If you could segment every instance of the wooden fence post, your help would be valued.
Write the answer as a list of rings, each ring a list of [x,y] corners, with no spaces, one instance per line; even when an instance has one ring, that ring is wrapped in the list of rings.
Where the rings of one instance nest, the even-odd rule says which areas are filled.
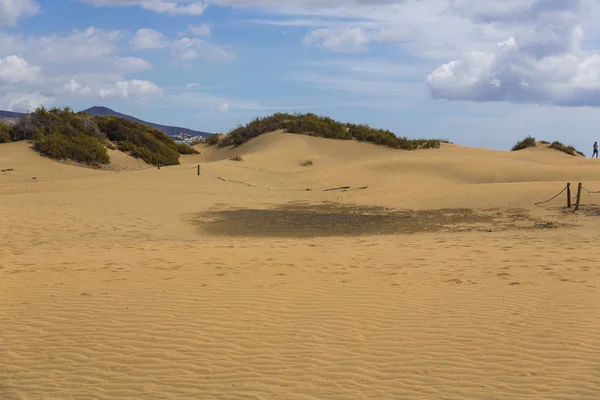
[[[157,164],[158,170],[160,170],[160,163]]]
[[[200,165],[198,165],[197,168],[197,175],[200,176]]]
[[[579,208],[580,204],[581,193],[582,189],[582,183],[579,183],[578,186],[577,196],[575,208],[576,212]]]
[[[570,208],[571,208],[572,204],[572,195],[571,184],[569,183],[567,183],[567,207]]]

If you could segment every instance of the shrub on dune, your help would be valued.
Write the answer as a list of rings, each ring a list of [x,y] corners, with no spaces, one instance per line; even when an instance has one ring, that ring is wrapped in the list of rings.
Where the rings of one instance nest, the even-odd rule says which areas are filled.
[[[550,148],[563,152],[572,156],[580,155],[585,157],[585,156],[582,152],[575,149],[573,145],[566,146],[561,143],[562,142],[555,141],[550,144],[549,147]]]
[[[12,137],[14,128],[11,124],[0,122],[0,143],[7,143],[12,141]]]
[[[77,133],[71,136],[58,133],[50,133],[52,134],[41,135],[34,139],[34,149],[40,153],[48,157],[59,160],[70,160],[97,167],[110,162],[110,159],[102,143],[94,138],[83,133]]]
[[[187,145],[176,143],[172,138],[160,131],[144,124],[127,120],[122,118],[112,117],[97,116],[93,118],[99,128],[111,142],[115,143],[119,150],[128,153],[134,157],[141,159],[147,163],[155,165],[174,165],[179,164],[179,154],[198,154],[198,151]]]
[[[391,131],[373,128],[367,125],[360,125],[340,122],[329,118],[310,113],[306,114],[297,114],[278,113],[262,118],[256,118],[244,126],[240,125],[222,137],[207,140],[206,143],[210,145],[229,146],[238,146],[262,134],[279,130],[283,130],[288,133],[302,134],[311,136],[334,139],[363,141],[398,149],[411,150],[433,148],[439,148],[441,143],[448,142],[437,139],[411,139],[404,137],[398,137]]]
[[[95,166],[109,163],[110,159],[105,148],[117,148],[143,160],[148,163],[167,165],[179,164],[179,154],[195,154],[199,152],[186,144],[177,143],[169,136],[158,130],[144,124],[114,117],[93,117],[84,113],[75,113],[69,108],[53,108],[49,110],[41,107],[33,112],[21,117],[9,131],[10,137],[13,141],[24,140],[32,141],[34,149],[49,157],[62,160],[67,159]],[[0,135],[4,135],[5,128],[1,128]]]
[[[536,147],[536,139],[530,136],[527,136],[526,138],[522,140],[517,142],[513,147],[511,151],[516,151],[521,150],[532,147]]]

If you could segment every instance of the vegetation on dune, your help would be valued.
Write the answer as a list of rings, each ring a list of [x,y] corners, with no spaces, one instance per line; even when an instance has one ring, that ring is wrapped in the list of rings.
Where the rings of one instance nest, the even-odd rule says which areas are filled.
[[[198,154],[196,150],[184,144],[176,143],[172,138],[160,131],[144,124],[115,117],[93,117],[83,113],[75,113],[69,108],[60,109],[54,108],[47,110],[42,107],[22,117],[11,127],[0,123],[0,142],[27,140],[33,142],[33,148],[42,154],[51,158],[61,160],[70,160],[94,166],[99,166],[111,162],[106,149],[118,149],[126,152],[151,164],[171,165],[179,164],[179,154]]]
[[[14,128],[12,124],[4,123],[0,121],[0,143],[7,143],[12,141],[12,137],[14,129]]]
[[[511,151],[516,151],[521,150],[532,147],[536,147],[536,141],[534,137],[528,136],[526,138],[522,140],[517,142],[513,147]]]
[[[103,144],[95,138],[82,133],[77,133],[71,136],[66,135],[56,132],[39,136],[34,141],[34,149],[46,156],[54,159],[63,160],[71,160],[94,166],[110,163],[110,159]]]
[[[239,162],[243,161],[243,158],[240,156],[234,156],[230,158],[230,161],[235,161]]]
[[[545,145],[549,148],[564,152],[565,153],[574,156],[578,155],[585,156],[584,154],[576,149],[572,146],[565,146],[560,142],[556,141],[551,143],[547,141],[540,141],[540,143]],[[512,151],[516,151],[528,148],[537,146],[535,138],[529,136],[524,139],[516,143],[512,150]]]
[[[304,167],[309,167],[313,166],[313,161],[311,160],[307,160],[300,163],[300,165]]]
[[[580,151],[576,150],[573,145],[566,146],[561,143],[562,142],[554,141],[547,147],[557,150],[573,156],[580,155],[585,157],[585,154]]]
[[[147,125],[116,117],[95,116],[94,120],[99,128],[111,142],[115,143],[119,150],[130,154],[135,157],[139,158],[150,164],[157,165],[174,165],[179,164],[179,154],[198,154],[196,150],[187,145],[174,142],[172,138],[160,131]]]
[[[333,139],[365,141],[398,149],[411,150],[431,148],[439,148],[442,143],[447,143],[447,141],[436,139],[409,139],[405,137],[398,137],[391,131],[373,128],[369,126],[338,122],[328,117],[319,116],[311,113],[305,114],[296,114],[278,113],[262,118],[257,118],[244,126],[239,126],[227,134],[211,137],[205,143],[211,145],[217,145],[221,147],[232,146],[238,146],[262,134],[283,129],[286,133],[293,133]]]

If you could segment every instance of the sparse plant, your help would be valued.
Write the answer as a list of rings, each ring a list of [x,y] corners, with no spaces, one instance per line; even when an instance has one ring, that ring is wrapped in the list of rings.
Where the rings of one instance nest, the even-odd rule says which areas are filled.
[[[550,145],[551,143],[547,141],[543,140],[539,141],[539,143],[546,145]]]
[[[116,150],[117,148],[113,143],[107,140],[105,144],[106,147],[111,150]]]
[[[243,158],[240,156],[234,156],[230,158],[230,161],[234,161],[239,162],[243,161]]]
[[[210,146],[215,145],[220,145],[221,142],[224,136],[223,134],[218,133],[211,136],[204,140],[204,142],[205,144]]]
[[[586,156],[584,154],[576,149],[572,145],[566,146],[561,143],[562,142],[554,141],[549,145],[549,149],[550,148],[563,152],[572,156],[576,156],[578,154],[584,156]]]
[[[309,167],[313,166],[313,161],[311,160],[307,160],[302,162],[301,163],[300,165],[304,167]]]
[[[511,151],[517,151],[532,147],[536,147],[536,141],[534,137],[528,136],[526,138],[522,140],[517,142],[513,147]]]

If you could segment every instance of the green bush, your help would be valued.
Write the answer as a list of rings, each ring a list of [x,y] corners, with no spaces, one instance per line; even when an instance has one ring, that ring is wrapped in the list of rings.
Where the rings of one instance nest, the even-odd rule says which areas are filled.
[[[209,145],[218,145],[222,147],[233,145],[238,146],[253,138],[265,133],[280,130],[290,133],[302,134],[319,137],[335,139],[364,141],[399,149],[410,150],[433,148],[439,148],[444,141],[437,139],[410,139],[396,136],[392,131],[372,128],[367,125],[345,124],[329,118],[310,113],[306,114],[297,114],[278,113],[262,118],[256,118],[244,126],[240,125],[223,137],[215,135],[205,142]]]
[[[15,141],[20,140],[28,140],[33,141],[35,150],[49,157],[59,159],[67,159],[92,165],[106,164],[110,161],[105,148],[122,150],[149,163],[167,165],[179,164],[179,154],[198,154],[196,150],[185,144],[177,143],[169,136],[160,131],[143,124],[116,117],[93,117],[83,113],[75,113],[69,108],[60,109],[54,108],[47,110],[41,107],[32,112],[20,118],[10,132],[11,139]]]
[[[551,143],[548,147],[559,151],[563,152],[572,156],[576,156],[578,154],[585,157],[585,155],[581,152],[576,149],[572,145],[568,146],[563,145],[561,142],[556,141]]]
[[[179,154],[198,154],[196,150],[184,144],[176,143],[171,137],[156,129],[144,124],[127,120],[122,118],[112,117],[97,116],[93,118],[102,133],[111,141],[116,144],[118,149],[122,151],[127,152],[133,156],[153,165],[175,165],[179,164]]]
[[[110,159],[102,143],[95,138],[82,133],[76,133],[73,135],[66,135],[57,132],[38,136],[33,140],[35,150],[48,157],[60,160],[70,160],[94,166],[98,166],[109,163]]]
[[[536,146],[536,142],[535,138],[529,136],[522,140],[517,142],[513,147],[511,151],[516,151],[521,150],[527,148],[534,147]]]
[[[0,143],[6,143],[11,142],[14,129],[14,128],[11,124],[0,122]]]
[[[176,147],[180,155],[181,154],[200,154],[197,150],[188,145],[184,143],[176,143]]]

